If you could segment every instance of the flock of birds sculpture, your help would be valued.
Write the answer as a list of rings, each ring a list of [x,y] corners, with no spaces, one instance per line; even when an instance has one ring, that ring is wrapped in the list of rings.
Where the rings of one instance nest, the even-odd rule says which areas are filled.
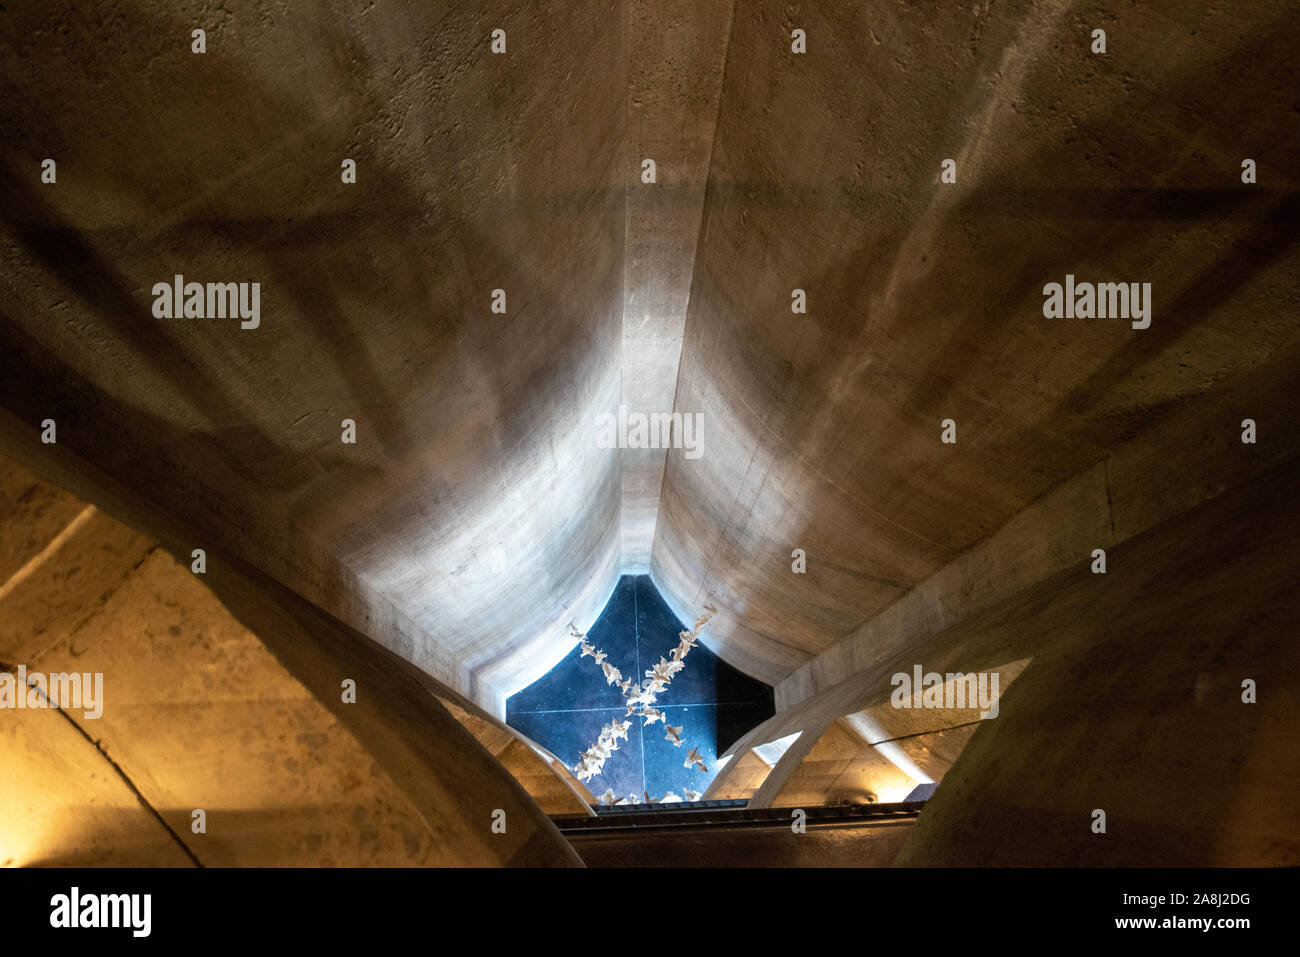
[[[652,706],[684,666],[687,655],[698,643],[698,633],[717,610],[706,604],[705,614],[696,619],[692,630],[679,632],[679,645],[644,673],[644,682],[623,677],[621,671],[607,660],[607,655],[586,641],[586,635],[573,628],[573,634],[580,640],[581,658],[591,656],[601,668],[608,685],[617,685],[626,701],[626,718],[642,717],[645,727],[662,721],[666,732],[665,739],[677,747],[684,746],[683,727],[668,725],[664,713]],[[583,753],[572,771],[584,782],[601,773],[606,761],[619,747],[619,741],[627,739],[632,720],[614,719],[603,727],[595,743]],[[634,794],[620,800],[610,788],[597,799],[604,805],[623,805],[645,803],[671,803],[701,800],[702,792],[686,789],[684,798],[670,791],[658,800],[643,791],[644,801]],[[684,767],[706,772],[708,768],[696,747],[687,752]]]

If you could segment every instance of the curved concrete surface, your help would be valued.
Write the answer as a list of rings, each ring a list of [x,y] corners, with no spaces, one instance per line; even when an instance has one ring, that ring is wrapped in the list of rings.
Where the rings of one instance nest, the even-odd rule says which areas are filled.
[[[745,750],[800,730],[806,737],[768,791],[831,777],[812,766],[858,746],[830,724],[879,704],[881,671],[1016,597],[1077,572],[1092,548],[1125,549],[1156,528],[1180,547],[1207,549],[1170,531],[1197,507],[1260,499],[1250,489],[1297,457],[1294,372],[1300,347],[1299,7],[1286,1],[953,4],[558,0],[548,4],[274,1],[232,10],[200,0],[103,8],[52,0],[0,10],[0,178],[0,404],[30,444],[53,419],[60,449],[176,522],[188,541],[320,613],[339,628],[322,661],[373,640],[408,670],[480,709],[469,723],[503,715],[505,697],[545,673],[595,619],[621,573],[648,573],[682,620],[717,607],[703,642],[731,664],[777,687],[778,715],[738,752],[739,790],[755,794],[765,772]],[[1044,285],[1065,280],[1151,284],[1151,322],[1044,317]],[[153,288],[177,275],[202,283],[259,283],[259,319],[156,317]],[[702,416],[699,451],[602,447],[595,425],[620,410]],[[978,785],[985,732],[939,763]],[[1055,673],[1037,649],[1012,698]],[[1284,592],[1290,576],[1276,565],[1265,588]],[[1258,422],[1257,444],[1239,441],[1244,418]],[[42,182],[44,159],[57,160],[57,181]],[[582,798],[564,781],[548,800]]]

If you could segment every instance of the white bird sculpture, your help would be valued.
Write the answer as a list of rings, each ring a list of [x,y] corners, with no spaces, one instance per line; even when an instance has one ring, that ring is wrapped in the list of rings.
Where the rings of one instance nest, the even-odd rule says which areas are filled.
[[[595,758],[585,752],[579,764],[574,767],[573,770],[579,779],[585,781],[600,773],[603,767],[604,760]]]
[[[670,681],[673,673],[670,663],[661,656],[659,663],[655,665],[650,669],[646,670],[645,676],[654,680],[660,680],[664,682]]]

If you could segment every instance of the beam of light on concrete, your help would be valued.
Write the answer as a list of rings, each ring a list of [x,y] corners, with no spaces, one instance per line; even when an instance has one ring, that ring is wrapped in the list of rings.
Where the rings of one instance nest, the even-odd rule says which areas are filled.
[[[862,740],[872,746],[904,774],[918,783],[935,783],[895,742],[883,740],[889,737],[888,733],[864,711],[847,715],[843,719]]]

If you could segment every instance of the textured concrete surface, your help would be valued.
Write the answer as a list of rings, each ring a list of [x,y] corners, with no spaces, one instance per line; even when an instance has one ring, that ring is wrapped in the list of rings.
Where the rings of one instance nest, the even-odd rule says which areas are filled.
[[[1300,464],[1294,462],[1270,472],[1237,495],[1225,495],[1119,546],[1106,576],[1073,569],[954,629],[942,641],[949,661],[1036,650],[1033,661],[1007,695],[998,718],[983,723],[927,805],[898,863],[917,865],[1295,866],[1300,860],[1300,776],[1296,772],[1295,732],[1300,693],[1290,632],[1300,607],[1295,558],[1300,541],[1300,505],[1294,495]],[[1257,684],[1257,704],[1243,703],[1243,680]],[[1092,832],[1096,809],[1106,812],[1106,833]]]
[[[825,804],[895,803],[904,799],[919,782],[907,776],[878,751],[842,723],[834,721],[820,736],[789,777],[781,780],[779,788],[769,786],[767,781],[750,803],[751,807],[794,807]]]
[[[837,783],[831,776],[853,749],[838,747],[826,760],[811,744],[841,716],[867,715],[938,785],[899,864],[961,866],[1010,865],[1230,866],[1293,865],[1298,857],[1296,820],[1300,803],[1294,735],[1297,694],[1289,627],[1300,592],[1294,560],[1300,528],[1294,492],[1300,461],[1294,459],[1114,546],[1104,576],[1078,562],[781,712],[745,737],[706,797],[749,797],[754,804],[770,801],[793,780],[802,798],[829,797]],[[894,710],[889,703],[892,675],[918,662],[937,672],[998,671],[1011,674],[996,719],[968,721],[934,712]],[[753,747],[802,730],[774,767],[764,766]],[[1092,813],[1107,812],[1107,834],[1092,833]],[[1244,680],[1257,683],[1257,704],[1242,702]]]
[[[726,55],[732,2],[724,0],[701,4],[693,0],[633,0],[630,4],[627,127],[627,161],[631,186],[626,197],[623,326],[623,401],[631,412],[662,413],[674,410],[680,357]],[[622,457],[621,561],[625,575],[649,572],[667,449],[624,449]],[[654,160],[657,180],[653,185],[641,183],[642,161]]]
[[[130,786],[108,766],[102,753],[59,713],[43,710],[15,712],[0,722],[0,762],[5,780],[0,789],[0,866],[101,866],[186,867],[194,864],[163,823],[142,806]]]
[[[619,563],[620,453],[595,447],[591,422],[621,399],[626,13],[623,4],[472,5],[275,3],[229,11],[187,2],[123,5],[88,16],[75,4],[16,5],[5,11],[0,63],[5,83],[3,249],[4,403],[23,417],[58,419],[64,444],[201,528],[207,536],[492,709],[496,689],[523,686],[568,650],[567,623],[592,621],[615,583]],[[250,331],[229,320],[154,320],[151,285],[179,272],[196,281],[260,281],[262,324]],[[24,170],[52,153],[60,165],[57,185],[45,189]],[[508,31],[508,55],[492,56],[487,36],[496,25]],[[190,53],[191,27],[207,27],[207,54]],[[355,187],[339,181],[343,157],[359,163]],[[357,444],[340,443],[342,419],[356,420]],[[504,316],[489,309],[496,288],[507,292]]]
[[[442,704],[523,786],[546,814],[591,814],[597,799],[584,784],[576,778],[565,763],[540,745],[509,727],[498,722],[485,712],[475,711],[472,703],[463,700],[459,702],[440,697]]]
[[[83,628],[75,630],[46,653],[29,660],[28,667],[46,672],[87,671],[105,674],[105,713],[98,721],[78,721],[135,784],[201,862],[212,865],[332,866],[341,864],[410,865],[439,860],[436,837],[413,806],[338,722],[275,662],[259,641],[219,606],[196,577],[165,553],[155,551]],[[207,833],[190,834],[191,810],[206,810]]]
[[[1057,487],[880,613],[780,682],[775,690],[779,709],[791,709],[910,646],[917,646],[940,631],[1053,574],[1091,563],[1093,548],[1109,548],[1300,454],[1300,432],[1290,424],[1300,419],[1300,396],[1293,387],[1295,370],[1300,367],[1300,345],[1293,345],[1253,373],[1207,392],[1125,442],[1118,443],[1103,460]],[[1251,446],[1240,442],[1240,422],[1246,415],[1270,424],[1268,439]]]
[[[897,600],[1063,481],[1103,460],[1108,450],[1213,388],[1266,363],[1297,338],[1297,126],[1294,98],[1300,66],[1289,52],[1300,33],[1300,11],[1287,2],[1232,9],[1211,4],[812,4],[762,1],[736,7],[680,366],[677,408],[703,411],[709,430],[708,453],[692,463],[675,450],[668,457],[651,571],[671,604],[713,600],[720,608],[707,640],[727,661],[776,683]],[[1044,320],[1042,286],[1066,275],[1154,283],[1154,320],[1146,331],[1117,320]],[[1250,155],[1271,172],[1254,187],[1240,183],[1241,160]],[[1091,54],[1088,37],[1094,24],[1110,31],[1108,55]],[[809,54],[790,53],[789,29],[807,29]],[[940,421],[957,421],[957,445],[940,444]],[[808,315],[791,314],[793,288],[808,292]],[[806,549],[808,574],[792,575],[790,552]],[[958,161],[956,184],[938,182],[945,157]]]
[[[728,663],[776,687],[778,715],[736,751],[737,792],[774,800],[837,721],[875,709],[890,669],[960,633],[971,646],[944,653],[982,667],[1033,659],[1024,676],[1063,688],[1048,647],[1019,636],[992,648],[972,628],[1021,596],[1067,587],[1096,546],[1117,555],[1147,540],[1202,558],[1184,568],[1189,584],[1244,566],[1273,528],[1221,555],[1179,524],[1190,509],[1277,508],[1251,490],[1300,454],[1294,374],[1300,354],[1300,203],[1297,185],[1300,8],[1283,0],[1234,7],[1203,2],[950,4],[561,0],[546,5],[268,2],[231,10],[196,0],[95,9],[58,0],[1,9],[0,403],[5,441],[33,443],[46,417],[96,489],[115,482],[183,531],[168,547],[229,557],[208,585],[319,702],[346,661],[405,690],[348,726],[409,800],[463,804],[483,781],[526,803],[488,748],[443,791],[425,773],[446,755],[393,729],[461,729],[431,690],[501,716],[505,699],[559,662],[602,609],[621,572],[646,569],[679,619],[716,605],[704,642]],[[30,531],[0,544],[11,619],[0,624],[0,647],[39,655],[80,622],[42,590],[65,583],[100,598],[129,577],[139,554],[103,548],[101,517],[51,492],[0,500]],[[703,455],[597,448],[595,415],[645,403],[703,416]],[[151,286],[180,272],[193,281],[261,282],[261,326],[244,332],[230,319],[154,319]],[[1153,284],[1153,322],[1044,319],[1042,285],[1065,277]],[[978,790],[987,729],[923,728],[903,749]],[[1295,769],[1264,730],[1233,725],[1269,758],[1228,795],[1274,826],[1276,778]],[[1291,859],[1244,824],[1219,852],[1184,841],[1186,855],[1233,861]],[[1164,665],[1168,636],[1139,631],[1152,650],[1116,660],[1132,681]],[[1249,646],[1269,663],[1289,638],[1283,623],[1267,618]],[[803,731],[774,770],[745,749]],[[1180,788],[1195,776],[1166,753],[1152,765]],[[1161,580],[1162,609],[1175,616],[1193,599]],[[1215,628],[1250,619],[1226,591]],[[1286,571],[1275,564],[1258,588],[1282,592]],[[657,159],[657,184],[639,183],[642,154]],[[1258,445],[1239,442],[1244,417],[1259,422]],[[58,159],[58,184],[39,182],[43,158]],[[207,29],[208,53],[189,52],[193,27]],[[508,31],[508,54],[488,50],[495,27]],[[358,161],[357,184],[339,182],[344,157]],[[1090,52],[1093,28],[1108,30],[1107,54]],[[28,567],[37,541],[59,560]],[[793,28],[807,31],[808,53],[790,52]],[[1241,183],[1245,157],[1258,162],[1258,184]],[[340,442],[342,419],[356,420],[357,444]],[[790,312],[793,289],[807,292],[807,315]],[[1096,616],[1126,612],[1098,592]],[[939,442],[946,418],[957,422],[957,444]],[[791,572],[794,548],[807,552],[807,574]],[[938,178],[946,158],[956,160],[956,183]],[[1152,837],[1142,853],[1179,853]],[[942,860],[941,841],[914,858]]]
[[[650,573],[683,618],[714,600],[711,647],[746,672],[775,683],[873,617],[1050,490],[1193,398],[1262,365],[1295,339],[1294,171],[1294,8],[1274,2],[1243,12],[1169,4],[1090,9],[1022,4],[925,9],[894,3],[821,7],[758,2],[736,12],[612,3],[517,9],[483,2],[445,11],[397,2],[380,13],[296,3],[225,15],[193,2],[159,12],[121,5],[99,23],[56,3],[10,9],[0,61],[13,133],[6,145],[4,348],[24,361],[5,377],[4,404],[30,422],[56,417],[71,448],[190,520],[210,537],[492,711],[567,651],[566,623],[591,624],[623,566],[639,566],[654,511]],[[629,398],[659,403],[672,380],[677,411],[704,413],[706,455],[667,454],[657,512],[655,460],[594,448],[593,417]],[[1065,273],[1154,283],[1156,318],[1148,331],[1119,322],[1043,320],[1040,287]],[[199,279],[263,282],[262,327],[150,317],[150,286],[178,271]],[[635,156],[662,151],[656,188],[639,189]],[[197,57],[180,41],[195,23],[209,24],[209,53]],[[51,153],[61,161],[58,186],[40,185],[36,164]],[[1113,34],[1105,58],[1087,49],[1093,20]],[[498,22],[511,39],[506,56],[488,53],[487,35]],[[1266,173],[1253,188],[1239,182],[1246,152]],[[812,38],[806,56],[789,52],[795,21]],[[356,187],[338,182],[342,156],[359,160]],[[958,446],[937,442],[942,418],[959,422]],[[808,291],[808,315],[790,314],[790,289]],[[938,183],[939,161],[957,159],[958,183]],[[809,574],[789,573],[793,547],[808,551]],[[343,417],[358,422],[358,444],[338,442]],[[489,312],[493,288],[507,290],[506,315]],[[102,104],[91,93],[105,81],[116,93]]]
[[[353,649],[364,639],[331,639],[329,621],[294,611],[294,599],[240,578],[214,552],[210,572],[201,576],[104,512],[50,485],[14,461],[3,460],[0,520],[28,575],[0,593],[0,619],[7,626],[0,658],[5,671],[102,674],[102,716],[93,719],[81,711],[0,711],[0,759],[5,785],[0,791],[0,860],[23,864],[366,866],[541,864],[580,863],[518,781],[536,786],[542,800],[562,783],[531,748],[497,762],[435,701],[433,688],[412,691],[399,667],[382,672]],[[106,559],[95,567],[119,569],[121,554],[139,556],[103,593],[101,576],[74,574],[87,548],[77,538],[89,537]],[[73,521],[56,531],[33,502],[62,503]],[[356,704],[342,703],[342,677],[356,681]],[[206,812],[206,833],[190,830],[195,808]],[[506,833],[491,831],[495,810],[506,813]],[[560,810],[586,809],[572,793]],[[70,456],[37,456],[45,466]],[[124,500],[106,496],[106,505],[121,509]],[[43,642],[12,641],[35,633]]]
[[[961,672],[962,668],[940,667],[944,662],[927,647],[911,649],[881,668],[867,670],[798,705],[783,709],[736,742],[729,750],[730,759],[706,794],[706,799],[745,798],[756,808],[791,804],[888,803],[904,800],[917,784],[941,782],[982,720],[982,709],[975,705],[934,707],[900,709],[893,704],[895,674],[911,674],[916,663],[926,672]],[[1030,660],[983,660],[980,669],[998,674],[998,701],[1023,672]],[[955,692],[955,679],[949,678],[940,687]]]

